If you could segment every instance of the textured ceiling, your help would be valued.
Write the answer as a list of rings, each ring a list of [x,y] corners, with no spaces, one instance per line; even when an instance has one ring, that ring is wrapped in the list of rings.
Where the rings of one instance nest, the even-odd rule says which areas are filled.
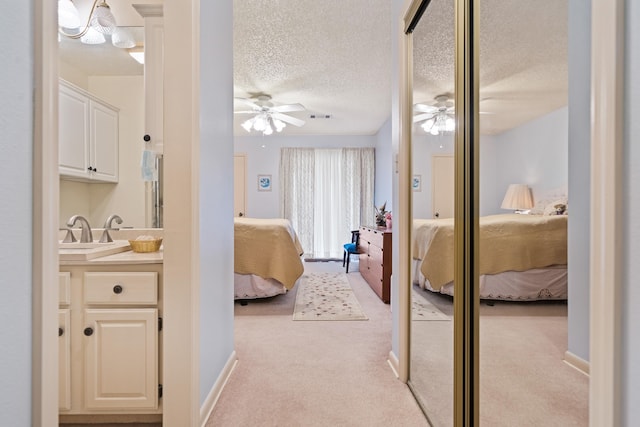
[[[392,13],[390,0],[234,0],[234,96],[243,98],[262,93],[271,95],[274,104],[301,103],[307,108],[306,112],[288,113],[307,122],[303,127],[286,126],[283,135],[375,134],[391,115],[391,53]],[[480,96],[481,128],[484,133],[498,133],[567,104],[567,0],[481,0],[480,35]],[[415,68],[414,101],[429,103],[439,94],[453,94],[453,0],[432,0],[414,34]],[[91,75],[142,74],[142,68],[118,48],[75,46],[63,39],[60,46],[61,59],[85,69]],[[139,26],[143,23],[130,3],[162,3],[154,0],[111,0],[109,4],[120,25]],[[247,115],[237,115],[235,134],[248,135],[239,125]],[[331,115],[331,119],[309,119],[310,114]],[[90,0],[74,0],[81,9]]]
[[[303,127],[287,126],[284,132],[288,134],[375,134],[390,116],[391,110],[391,2],[387,0],[278,0],[234,0],[234,96],[247,98],[256,93],[265,93],[272,96],[274,104],[301,103],[307,108],[306,112],[290,114],[306,121]],[[247,117],[236,115],[236,134],[247,134],[238,125]],[[331,115],[330,119],[309,119],[310,114]]]
[[[567,0],[539,0],[532,2],[516,0],[482,0],[480,12],[479,78],[480,126],[483,133],[492,134],[502,132],[561,107],[567,104]],[[432,0],[414,32],[414,103],[433,103],[435,97],[444,94],[454,97],[454,35],[453,31],[454,13],[453,0]]]

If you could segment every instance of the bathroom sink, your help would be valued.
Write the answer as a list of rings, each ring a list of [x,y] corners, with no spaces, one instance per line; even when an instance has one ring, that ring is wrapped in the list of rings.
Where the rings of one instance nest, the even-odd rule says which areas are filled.
[[[89,243],[82,243],[78,242],[68,243],[59,242],[59,261],[85,261],[130,250],[130,243],[126,240],[116,240],[112,242],[104,243],[96,241]]]

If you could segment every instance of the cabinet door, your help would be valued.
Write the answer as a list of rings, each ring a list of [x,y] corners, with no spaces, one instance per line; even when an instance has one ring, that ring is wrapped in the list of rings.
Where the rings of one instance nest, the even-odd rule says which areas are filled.
[[[118,143],[119,121],[118,112],[98,102],[91,100],[89,105],[90,109],[90,165],[92,169],[91,179],[109,182],[118,182]]]
[[[84,392],[86,409],[156,409],[158,405],[158,309],[132,309],[86,309],[84,313],[84,325],[85,329],[83,333],[85,365]]]
[[[71,343],[70,318],[70,309],[59,309],[59,338],[58,342],[59,354],[59,363],[58,367],[59,379],[59,410],[71,410],[71,365],[70,358],[71,354],[70,347]]]
[[[59,171],[61,176],[75,177],[87,179],[89,175],[89,149],[87,142],[89,139],[89,99],[85,96],[70,88],[63,84],[60,84],[59,89]]]

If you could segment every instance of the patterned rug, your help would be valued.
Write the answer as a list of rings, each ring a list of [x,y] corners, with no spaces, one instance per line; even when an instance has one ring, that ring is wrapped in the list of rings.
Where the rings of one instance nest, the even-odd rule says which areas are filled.
[[[412,292],[412,320],[417,321],[447,321],[451,320],[450,317],[445,314],[434,305],[413,289]]]
[[[323,272],[306,274],[300,282],[297,292],[293,316],[293,320],[368,320],[362,309],[351,288],[345,273],[334,273]]]

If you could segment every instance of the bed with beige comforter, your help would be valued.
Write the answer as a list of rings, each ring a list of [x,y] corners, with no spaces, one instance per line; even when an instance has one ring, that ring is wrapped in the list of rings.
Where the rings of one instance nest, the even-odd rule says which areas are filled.
[[[567,229],[567,215],[533,215],[505,214],[480,217],[479,248],[481,298],[520,300],[555,299],[566,299]],[[414,282],[435,292],[452,294],[454,274],[454,234],[453,219],[414,219],[412,253],[415,265]]]
[[[291,289],[302,275],[304,269],[301,258],[303,251],[297,235],[289,220],[277,218],[264,219],[252,218],[234,218],[234,295],[235,299],[247,299],[267,297],[287,292]]]

